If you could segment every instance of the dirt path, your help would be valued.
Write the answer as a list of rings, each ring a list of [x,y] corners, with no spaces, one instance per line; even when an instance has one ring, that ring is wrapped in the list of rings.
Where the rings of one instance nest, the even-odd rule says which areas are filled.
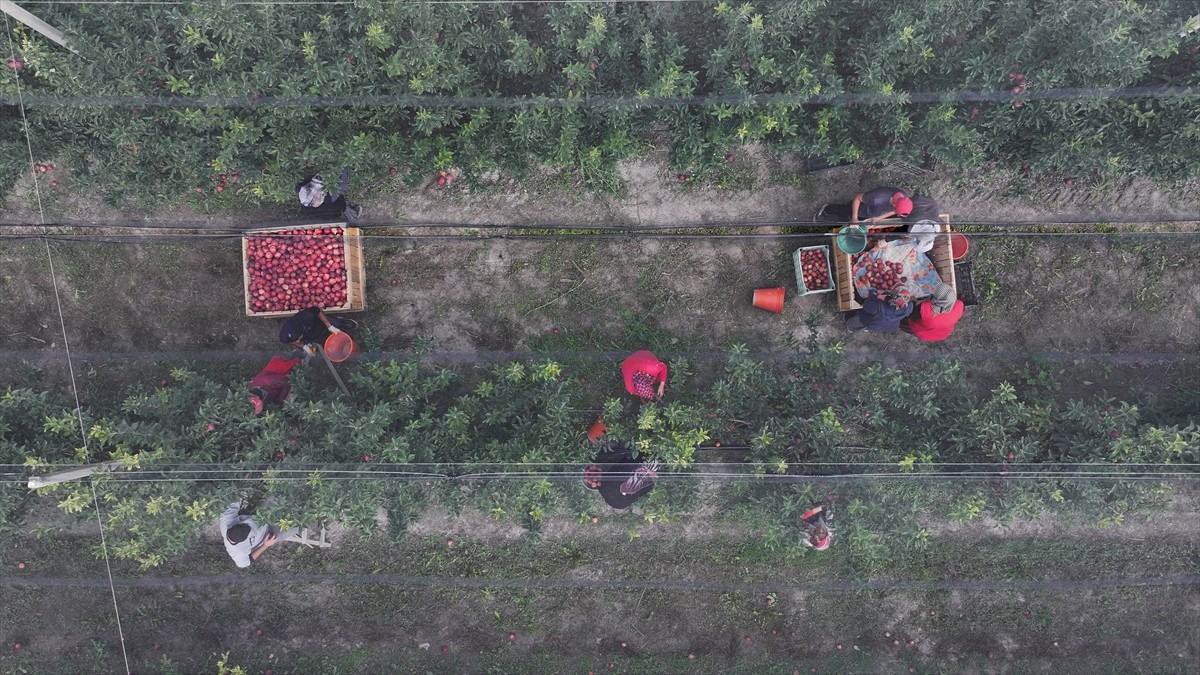
[[[973,242],[974,284],[983,304],[970,308],[952,339],[929,347],[903,335],[847,335],[829,294],[796,298],[790,252],[808,239],[694,239],[420,240],[376,238],[367,239],[369,311],[360,319],[375,332],[374,352],[414,347],[433,353],[616,352],[651,345],[664,352],[722,353],[734,342],[759,350],[776,350],[786,332],[803,334],[802,322],[811,311],[820,312],[822,341],[847,340],[850,354],[904,361],[958,354],[1020,358],[1031,353],[1073,357],[1117,353],[1149,366],[1200,349],[1200,268],[1192,263],[1200,250],[1189,238],[1094,236],[1082,240],[1062,237],[977,237]],[[58,288],[72,345],[82,356],[129,358],[143,352],[240,359],[275,348],[276,322],[242,317],[241,265],[236,237],[180,241],[153,239],[136,243],[63,242],[52,245]],[[803,220],[821,203],[877,182],[898,182],[901,176],[853,166],[800,176],[795,162],[755,156],[737,189],[693,188],[673,182],[659,159],[629,161],[621,167],[629,189],[623,198],[586,194],[543,178],[524,185],[502,181],[483,191],[389,191],[379,187],[363,200],[377,217],[468,224],[674,225]],[[1002,213],[1027,218],[1055,213],[1195,211],[1200,191],[1156,187],[1132,178],[1115,187],[1049,185],[985,170],[977,174],[936,176],[911,182],[938,195],[958,223]],[[16,330],[0,333],[0,352],[61,354],[56,297],[41,242],[0,241],[1,288],[15,299],[9,313]],[[273,218],[270,211],[204,214],[178,209],[162,215],[165,222],[260,224]],[[781,317],[750,307],[752,289],[776,284],[791,288]],[[99,222],[122,216],[95,206],[60,203],[60,216]],[[31,215],[14,202],[0,218],[19,221]]]
[[[849,339],[851,346],[883,353],[927,348],[904,334],[847,336],[830,293],[797,298],[790,252],[804,240],[461,240],[422,242],[410,253],[399,240],[373,239],[368,240],[368,311],[360,320],[380,337],[379,349],[405,348],[422,336],[439,352],[531,351],[543,347],[589,351],[631,349],[653,334],[681,338],[684,348],[720,352],[736,341],[761,350],[779,345],[783,331],[802,333],[807,314],[819,310],[824,339]],[[1200,267],[1188,263],[1199,247],[1155,242],[1094,241],[1083,247],[1056,239],[982,241],[976,246],[974,282],[985,302],[970,309],[952,339],[931,349],[1006,352],[1194,352],[1200,341]],[[277,322],[242,317],[240,261],[236,241],[222,239],[188,246],[63,243],[53,246],[58,282],[72,344],[80,352],[261,350],[271,348]],[[39,244],[0,244],[0,257],[5,265],[4,286],[21,297],[9,313],[24,330],[0,336],[0,349],[22,351],[52,349],[60,343],[56,306],[44,250]],[[754,288],[777,285],[792,288],[781,316],[757,310],[749,302]]]
[[[441,188],[430,179],[414,191],[384,177],[355,176],[350,193],[364,205],[366,218],[389,222],[518,225],[619,225],[670,226],[683,224],[808,222],[821,203],[847,200],[854,192],[880,184],[895,185],[935,196],[956,221],[1038,222],[1046,219],[1148,222],[1155,219],[1200,221],[1200,178],[1181,185],[1162,185],[1137,177],[1099,181],[1080,176],[1035,176],[985,167],[970,171],[911,172],[906,169],[852,165],[806,174],[802,158],[794,155],[771,156],[752,145],[739,151],[737,163],[729,167],[725,184],[681,183],[668,168],[662,153],[623,162],[617,169],[623,183],[622,195],[594,194],[575,185],[571,179],[543,172],[522,180],[493,176],[479,177],[472,187]],[[48,221],[84,224],[138,224],[171,223],[202,227],[218,227],[296,219],[298,214],[291,204],[204,212],[180,204],[150,213],[129,205],[114,208],[58,192],[42,200]],[[30,178],[24,178],[0,213],[0,223],[41,223]]]
[[[227,653],[254,672],[305,673],[331,670],[420,672],[539,671],[791,672],[796,666],[823,672],[943,670],[986,672],[1082,672],[1121,662],[1184,673],[1200,648],[1188,617],[1200,609],[1194,590],[1196,540],[1154,541],[1026,536],[1005,539],[939,535],[924,555],[895,551],[881,583],[867,592],[849,563],[850,541],[823,553],[770,550],[754,544],[755,532],[680,535],[688,523],[669,526],[676,536],[629,539],[605,526],[552,527],[542,536],[514,537],[471,516],[448,520],[436,512],[421,520],[402,543],[346,539],[329,551],[276,549],[249,571],[235,572],[215,543],[147,575],[118,564],[114,572],[126,643],[135,672],[154,672],[165,655],[187,672],[210,669],[216,654]],[[0,609],[0,640],[21,641],[25,648],[0,654],[0,667],[36,672],[121,670],[121,657],[102,564],[89,554],[93,542],[67,536],[53,542],[14,540],[0,558],[6,570],[16,558],[29,561],[36,576],[52,553],[58,566],[78,558],[83,566],[66,576],[98,582],[87,587],[5,585],[7,601]],[[62,605],[87,600],[66,618]]]

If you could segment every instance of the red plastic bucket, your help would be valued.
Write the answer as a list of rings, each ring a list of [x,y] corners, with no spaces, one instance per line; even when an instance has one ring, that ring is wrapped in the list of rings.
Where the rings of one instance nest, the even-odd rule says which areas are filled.
[[[950,234],[950,238],[952,257],[955,260],[959,260],[965,257],[969,251],[969,242],[967,237],[961,233],[955,232]]]
[[[607,428],[602,420],[598,420],[592,424],[587,433],[587,438],[589,442],[596,443],[605,435]]]
[[[359,351],[357,346],[349,335],[345,332],[331,333],[325,342],[324,347],[326,354],[331,361],[337,363],[343,362],[356,355]]]
[[[775,313],[781,313],[783,310],[785,291],[785,287],[778,287],[772,288],[755,289],[753,299],[753,305],[758,308]]]

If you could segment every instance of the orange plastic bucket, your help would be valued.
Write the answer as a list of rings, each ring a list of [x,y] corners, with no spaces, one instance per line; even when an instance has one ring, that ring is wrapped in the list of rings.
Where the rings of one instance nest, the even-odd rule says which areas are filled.
[[[758,308],[775,313],[781,313],[783,310],[785,291],[785,287],[778,287],[772,288],[755,289],[753,299],[753,305]]]
[[[952,257],[955,260],[959,260],[965,257],[969,250],[969,242],[966,236],[961,233],[955,232],[950,234],[950,238]]]
[[[332,362],[339,363],[346,361],[355,355],[359,352],[357,346],[349,335],[344,332],[338,332],[330,335],[325,342],[324,347],[327,356]]]
[[[605,435],[607,428],[602,420],[598,420],[592,424],[587,433],[587,438],[589,442],[596,443]]]

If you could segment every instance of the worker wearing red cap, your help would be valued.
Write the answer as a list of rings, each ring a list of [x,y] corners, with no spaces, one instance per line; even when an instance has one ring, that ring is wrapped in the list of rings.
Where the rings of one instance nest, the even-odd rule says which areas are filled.
[[[667,365],[661,361],[651,352],[647,350],[639,350],[630,355],[622,364],[622,372],[626,387],[630,393],[640,397],[644,401],[661,399],[664,394],[668,371]]]
[[[849,204],[825,204],[814,218],[815,222],[829,221],[854,223],[863,222],[872,223],[896,217],[904,218],[910,215],[913,210],[913,201],[905,191],[894,187],[877,187],[865,192],[856,193]]]

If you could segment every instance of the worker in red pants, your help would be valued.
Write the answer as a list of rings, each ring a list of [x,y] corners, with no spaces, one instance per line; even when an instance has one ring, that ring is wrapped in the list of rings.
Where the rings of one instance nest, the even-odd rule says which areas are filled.
[[[287,398],[290,388],[288,377],[291,370],[297,365],[307,360],[304,356],[296,356],[292,358],[287,358],[280,356],[273,356],[263,370],[250,380],[248,397],[256,416],[262,414],[267,403],[281,403]],[[297,352],[298,355],[306,352]]]
[[[622,364],[622,372],[627,391],[645,401],[661,399],[664,394],[668,371],[667,365],[661,361],[651,352],[647,350],[639,350],[630,355]]]

